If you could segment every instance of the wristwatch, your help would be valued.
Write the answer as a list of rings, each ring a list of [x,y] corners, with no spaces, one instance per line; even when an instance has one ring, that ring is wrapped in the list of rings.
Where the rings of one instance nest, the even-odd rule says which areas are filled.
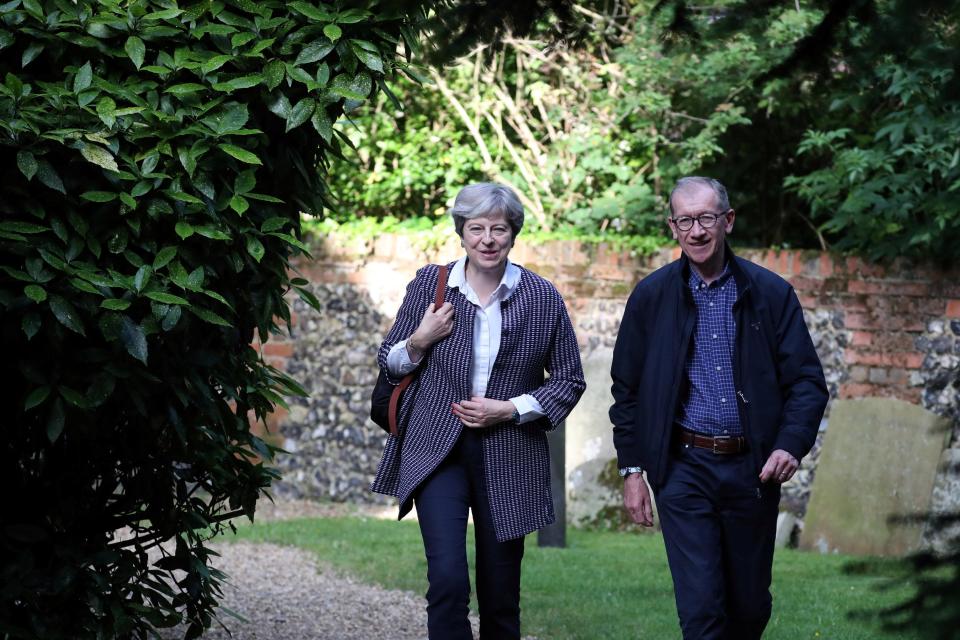
[[[629,475],[635,473],[642,473],[643,471],[642,467],[638,466],[631,466],[627,467],[619,468],[619,475],[624,478]]]
[[[512,414],[511,418],[514,423],[515,424],[519,424],[520,414],[519,410],[515,407]]]

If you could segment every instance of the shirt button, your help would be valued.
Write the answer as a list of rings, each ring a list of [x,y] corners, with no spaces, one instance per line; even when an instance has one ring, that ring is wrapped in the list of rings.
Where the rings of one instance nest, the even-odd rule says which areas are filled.
[[[723,403],[727,402],[726,401],[725,398],[720,398],[720,402]]]
[[[719,371],[721,370],[721,366],[716,366],[716,370]]]
[[[712,303],[711,301],[709,304],[710,307],[713,307],[714,305],[713,301]]]
[[[712,334],[712,338],[716,339],[719,336],[716,334]]]

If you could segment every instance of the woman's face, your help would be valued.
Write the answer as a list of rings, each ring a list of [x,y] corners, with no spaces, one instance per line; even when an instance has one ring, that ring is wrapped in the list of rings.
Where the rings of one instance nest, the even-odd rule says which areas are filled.
[[[509,253],[513,245],[513,236],[512,229],[503,213],[499,213],[491,216],[482,216],[467,220],[463,228],[463,240],[469,263],[474,268],[480,271],[499,271],[503,269]]]

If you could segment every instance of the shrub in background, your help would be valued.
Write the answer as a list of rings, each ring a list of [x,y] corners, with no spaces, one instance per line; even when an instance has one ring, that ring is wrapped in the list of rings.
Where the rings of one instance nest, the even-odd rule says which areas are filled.
[[[251,344],[256,334],[263,342],[290,316],[284,293],[293,288],[314,304],[303,280],[289,275],[290,257],[303,250],[298,211],[320,212],[326,201],[325,168],[330,156],[340,155],[342,141],[332,125],[343,112],[372,97],[403,61],[396,56],[413,42],[417,2],[398,10],[371,0],[340,10],[318,2],[266,0],[160,1],[15,0],[0,5],[0,318],[4,350],[0,365],[8,414],[0,433],[0,482],[6,497],[0,525],[0,635],[10,638],[144,637],[151,629],[188,621],[190,637],[210,625],[223,576],[210,567],[206,541],[240,513],[253,518],[256,500],[277,474],[266,464],[277,450],[249,430],[249,415],[261,420],[284,395],[302,392],[295,382],[263,361]],[[158,561],[147,552],[166,540]]]

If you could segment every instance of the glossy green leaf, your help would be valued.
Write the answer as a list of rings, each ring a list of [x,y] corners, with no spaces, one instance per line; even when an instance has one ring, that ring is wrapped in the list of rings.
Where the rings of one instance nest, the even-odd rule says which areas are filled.
[[[22,150],[17,153],[17,165],[22,174],[26,177],[28,181],[32,179],[34,175],[36,175],[38,168],[38,163],[32,152],[26,150]]]
[[[47,292],[40,285],[29,285],[24,288],[24,294],[33,301],[39,303],[47,299]]]
[[[161,328],[165,331],[171,331],[178,323],[182,313],[182,307],[178,306],[172,306],[161,321]]]
[[[1,230],[13,233],[30,234],[40,233],[51,230],[47,227],[26,222],[14,221],[4,221],[0,223],[0,230]]]
[[[175,231],[180,238],[185,239],[189,237],[194,234],[193,226],[188,223],[184,222],[178,222],[175,226]]]
[[[28,340],[32,339],[39,331],[42,325],[42,319],[40,315],[34,312],[29,312],[23,316],[21,323],[21,327]]]
[[[160,269],[167,265],[177,254],[178,248],[174,246],[168,246],[159,251],[155,257],[152,266],[155,271]]]
[[[132,320],[124,315],[120,329],[120,339],[129,354],[146,365],[148,357],[148,347],[146,337],[141,326],[132,321]]]
[[[57,390],[60,396],[66,400],[70,404],[78,408],[89,408],[83,395],[71,388],[63,385],[60,385]]]
[[[334,48],[335,44],[329,40],[324,38],[310,43],[301,50],[294,62],[297,66],[316,62],[327,56]]]
[[[118,194],[114,192],[96,191],[89,191],[84,193],[79,196],[83,199],[93,202],[98,202],[100,203],[109,202],[117,199]]]
[[[332,41],[338,40],[342,35],[342,29],[338,25],[334,24],[329,24],[323,27],[323,31],[324,35]]]
[[[270,217],[261,224],[260,232],[267,233],[272,232],[280,229],[292,223],[290,219],[283,217]]]
[[[294,105],[287,119],[285,131],[288,132],[306,122],[313,114],[316,108],[316,101],[311,98],[304,98]]]
[[[134,287],[137,293],[140,293],[146,286],[149,282],[154,271],[150,265],[144,265],[139,268],[134,277]]]
[[[25,67],[31,62],[44,50],[45,46],[43,42],[33,42],[25,48],[21,58],[21,67]]]
[[[283,62],[279,60],[273,60],[264,65],[263,72],[263,76],[264,82],[267,87],[271,91],[280,85],[285,75],[285,66]]]
[[[37,160],[37,177],[40,182],[46,186],[61,193],[66,193],[64,185],[60,176],[50,163],[45,159],[42,158]]]
[[[108,127],[112,127],[116,121],[115,113],[116,109],[116,104],[114,100],[108,96],[103,97],[97,102],[96,111],[102,122]]]
[[[205,73],[210,73],[220,68],[225,64],[235,58],[229,55],[216,55],[201,64],[201,70]]]
[[[98,145],[81,143],[80,150],[81,155],[88,161],[101,167],[113,171],[119,171],[119,168],[113,155],[106,149]]]
[[[166,88],[165,93],[176,95],[185,95],[206,90],[204,85],[196,83],[180,83]]]
[[[100,305],[103,308],[115,311],[123,311],[130,307],[132,303],[129,300],[113,298],[115,299],[107,299],[102,301]]]
[[[345,73],[340,74],[334,78],[329,88],[331,93],[347,98],[355,100],[365,100],[372,89],[372,78],[365,72],[361,72],[354,76]]]
[[[138,36],[129,36],[125,43],[124,49],[128,57],[133,63],[137,69],[140,69],[144,61],[146,50],[144,42]]]
[[[213,312],[195,305],[186,308],[202,320],[208,323],[220,326],[228,327],[232,327],[232,324],[219,315]]]
[[[311,123],[316,131],[321,135],[325,142],[330,143],[333,137],[333,123],[324,107],[322,105],[316,109],[311,118]]]
[[[76,73],[73,82],[73,90],[74,94],[79,94],[90,86],[92,82],[92,70],[90,62],[88,60]]]
[[[249,207],[249,202],[243,197],[239,195],[234,195],[230,201],[230,208],[239,214],[243,214]]]
[[[146,297],[161,303],[171,305],[188,305],[189,301],[177,295],[159,291],[150,291],[145,294]]]
[[[327,11],[312,4],[305,2],[298,1],[289,3],[288,4],[289,7],[308,18],[314,21],[323,22],[329,22],[334,19],[334,15]]]
[[[61,296],[57,295],[51,295],[49,299],[49,306],[56,319],[64,326],[73,331],[81,335],[85,335],[85,333],[81,318],[75,307],[67,300]]]
[[[42,404],[51,394],[51,387],[47,385],[44,385],[33,390],[27,397],[24,403],[24,410],[28,411]]]
[[[205,273],[203,267],[198,267],[189,273],[187,280],[187,285],[191,290],[200,291],[205,279]]]
[[[256,155],[237,146],[228,144],[219,144],[219,148],[229,155],[244,163],[260,165],[262,163]]]
[[[246,251],[253,257],[255,261],[259,263],[265,255],[265,247],[259,239],[249,234],[246,241]]]
[[[378,53],[370,51],[359,43],[360,41],[354,40],[350,40],[351,49],[357,57],[368,69],[380,73],[384,72],[383,63]]]

